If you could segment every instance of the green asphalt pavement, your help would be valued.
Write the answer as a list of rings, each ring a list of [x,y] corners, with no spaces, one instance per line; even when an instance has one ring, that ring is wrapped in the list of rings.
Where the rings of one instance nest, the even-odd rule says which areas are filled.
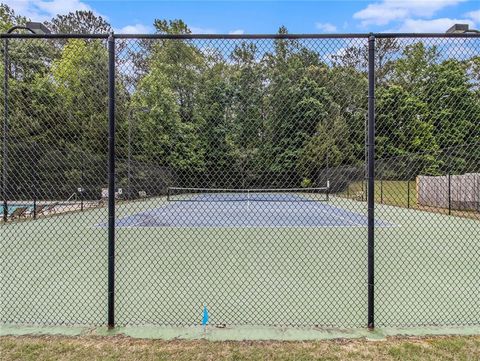
[[[189,326],[201,323],[203,305],[208,307],[211,325],[250,326],[364,327],[366,323],[367,297],[367,227],[293,228],[131,228],[116,229],[116,320],[119,325],[152,325]],[[388,222],[389,226],[376,228],[375,262],[376,325],[386,327],[449,325],[479,325],[480,293],[477,288],[480,274],[480,220],[462,218],[384,205],[376,205],[377,219]],[[1,253],[0,320],[2,324],[45,325],[105,325],[107,314],[107,229],[103,226],[107,220],[106,207],[78,212],[0,225]],[[165,200],[155,199],[117,205],[118,219],[160,206]],[[332,197],[331,205],[366,215],[366,203]]]

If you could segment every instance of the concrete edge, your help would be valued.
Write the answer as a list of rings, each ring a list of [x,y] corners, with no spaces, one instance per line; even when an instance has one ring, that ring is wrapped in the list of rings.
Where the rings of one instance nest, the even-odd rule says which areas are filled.
[[[268,340],[289,341],[307,341],[341,339],[356,339],[363,338],[369,340],[382,340],[394,336],[413,336],[418,337],[446,335],[459,335],[463,336],[480,335],[480,326],[450,327],[379,328],[372,331],[364,328],[352,329],[322,328],[297,328],[263,327],[243,326],[219,328],[207,326],[205,330],[202,326],[183,327],[135,326],[118,327],[112,330],[102,327],[59,326],[0,325],[0,336],[21,336],[28,335],[33,336],[44,335],[67,336],[110,336],[121,335],[133,338],[146,339],[177,340],[196,340],[203,339],[213,341],[241,341],[245,340],[254,341]]]

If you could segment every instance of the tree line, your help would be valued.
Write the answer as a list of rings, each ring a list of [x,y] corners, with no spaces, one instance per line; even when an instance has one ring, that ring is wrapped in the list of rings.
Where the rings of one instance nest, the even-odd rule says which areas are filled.
[[[117,183],[119,187],[156,193],[164,191],[166,186],[207,187],[299,187],[324,186],[326,178],[335,178],[335,171],[341,169],[364,169],[367,108],[367,44],[363,39],[331,40],[320,39],[206,40],[116,39],[116,139]],[[108,143],[107,113],[108,95],[108,57],[105,39],[10,39],[9,44],[9,178],[18,197],[26,197],[35,191],[42,197],[64,197],[80,187],[93,199],[107,179],[106,167]],[[376,151],[378,160],[395,159],[385,176],[394,179],[409,179],[418,174],[440,174],[478,171],[480,156],[480,59],[473,40],[436,42],[431,39],[376,39]],[[56,17],[45,24],[55,33],[107,33],[113,30],[106,20],[89,12],[80,11]],[[190,30],[182,20],[156,20],[152,23],[158,34],[189,34]],[[0,5],[0,24],[2,31],[28,21],[4,5]],[[285,35],[288,29],[281,27],[278,32]]]

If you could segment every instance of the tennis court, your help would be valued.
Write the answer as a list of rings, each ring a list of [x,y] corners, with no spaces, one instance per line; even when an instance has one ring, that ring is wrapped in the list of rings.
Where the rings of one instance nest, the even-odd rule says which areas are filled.
[[[263,189],[253,190],[231,189],[177,189],[170,189],[166,202],[160,200],[161,205],[142,212],[120,218],[115,224],[119,227],[275,227],[367,227],[367,215],[332,205],[329,201],[328,188],[308,189]],[[376,226],[392,226],[389,223],[377,220]]]
[[[480,159],[476,63],[478,36],[394,36],[390,34],[334,35],[201,36],[161,34],[149,36],[64,34],[59,37],[4,36],[11,46],[11,69],[23,69],[7,75],[8,128],[2,146],[2,204],[9,206],[0,225],[1,251],[0,324],[57,325],[148,325],[173,327],[205,324],[205,311],[210,326],[397,327],[436,325],[479,325],[480,227],[477,191]],[[48,96],[37,94],[27,103],[21,89],[36,89],[45,82]],[[14,206],[35,204],[39,209],[12,215]],[[421,200],[430,197],[443,200],[432,209]],[[42,82],[34,84],[21,74],[40,74]],[[46,60],[34,65],[24,61],[25,56]],[[441,182],[417,182],[424,177],[441,177]],[[417,77],[418,54],[422,54],[421,69],[425,76]],[[389,64],[376,74],[376,63]],[[27,113],[35,122],[24,121]]]
[[[189,201],[169,201],[164,197],[124,203],[117,205],[116,293],[116,316],[119,324],[193,325],[200,323],[203,305],[208,305],[211,325],[306,325],[360,327],[365,323],[367,260],[365,204],[331,195],[328,201],[301,202]],[[379,325],[474,324],[480,307],[474,286],[480,270],[474,256],[478,248],[477,233],[464,230],[480,229],[479,221],[377,204],[378,220],[384,223],[377,226],[377,316]],[[107,286],[107,228],[97,226],[106,222],[107,214],[105,207],[3,225],[3,271],[10,276],[2,285],[2,321],[6,323],[28,323],[32,319],[42,324],[101,324],[106,314],[105,302]],[[138,223],[146,213],[153,215],[153,222],[146,225]],[[242,220],[226,223],[226,218],[237,212]],[[426,225],[449,231],[433,233],[426,230]],[[168,225],[159,223],[163,218]]]

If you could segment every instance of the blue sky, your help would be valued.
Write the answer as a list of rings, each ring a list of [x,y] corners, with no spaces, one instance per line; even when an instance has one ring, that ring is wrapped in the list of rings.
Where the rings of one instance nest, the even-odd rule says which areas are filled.
[[[53,0],[9,0],[8,4],[14,8],[17,13],[28,16],[33,20],[46,20],[58,13],[65,13],[76,10],[92,10],[96,13],[107,18],[118,33],[153,33],[152,23],[155,18],[164,19],[183,19],[195,33],[235,33],[239,34],[268,33],[275,33],[281,25],[285,25],[291,33],[333,33],[384,32],[443,32],[454,23],[467,23],[472,28],[480,29],[480,0],[424,0],[332,1],[173,1],[131,1]]]

